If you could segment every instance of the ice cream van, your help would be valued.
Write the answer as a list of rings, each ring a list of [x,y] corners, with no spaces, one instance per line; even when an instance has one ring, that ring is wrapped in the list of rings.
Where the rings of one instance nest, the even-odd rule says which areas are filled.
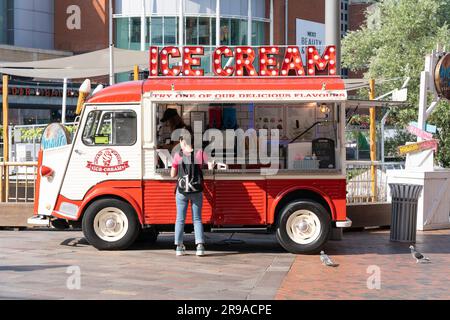
[[[281,246],[291,253],[304,254],[317,252],[325,245],[333,231],[352,226],[346,214],[345,128],[347,93],[343,80],[336,76],[334,47],[328,47],[319,54],[315,47],[303,48],[292,46],[281,49],[277,47],[220,47],[211,53],[212,72],[207,77],[201,68],[204,51],[202,47],[185,47],[150,48],[149,78],[142,81],[126,82],[111,86],[89,96],[83,104],[75,137],[66,144],[46,144],[40,152],[35,198],[35,216],[29,219],[30,224],[64,224],[81,227],[88,242],[100,250],[124,250],[131,246],[139,236],[146,234],[148,241],[156,241],[159,233],[173,231],[176,218],[176,206],[174,192],[176,181],[169,175],[173,153],[160,147],[177,139],[160,120],[169,108],[194,129],[195,139],[200,139],[199,145],[215,162],[214,170],[204,170],[204,203],[202,215],[206,232],[275,234]],[[44,134],[50,140],[65,133],[61,127],[50,126]],[[187,223],[192,223],[189,210]],[[210,145],[223,138],[220,144]]]

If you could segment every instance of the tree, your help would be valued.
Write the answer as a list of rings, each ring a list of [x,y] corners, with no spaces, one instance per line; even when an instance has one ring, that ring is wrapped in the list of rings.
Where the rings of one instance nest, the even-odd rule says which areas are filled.
[[[356,31],[351,32],[343,39],[342,48],[342,54],[343,66],[353,71],[363,71],[366,78],[385,79],[400,78],[395,81],[389,81],[377,86],[378,92],[387,92],[399,87],[406,77],[410,77],[408,103],[406,107],[394,108],[391,114],[392,120],[399,128],[403,128],[409,122],[417,119],[420,78],[420,74],[424,67],[424,58],[437,44],[450,45],[450,31],[447,23],[450,19],[450,0],[382,0],[370,7],[366,13],[367,25]],[[437,158],[441,165],[450,166],[450,154],[445,150],[450,150],[450,117],[441,117],[436,115],[443,113],[450,114],[450,105],[442,101],[429,121],[439,126],[440,151]]]

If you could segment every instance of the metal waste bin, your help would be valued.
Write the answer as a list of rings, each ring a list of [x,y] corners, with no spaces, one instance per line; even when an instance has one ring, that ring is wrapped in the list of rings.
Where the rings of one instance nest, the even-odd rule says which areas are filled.
[[[422,189],[422,185],[396,184],[389,184],[391,192],[392,202],[391,228],[390,231],[390,240],[400,242],[410,242],[414,243],[416,241],[417,219],[417,213],[418,199]]]

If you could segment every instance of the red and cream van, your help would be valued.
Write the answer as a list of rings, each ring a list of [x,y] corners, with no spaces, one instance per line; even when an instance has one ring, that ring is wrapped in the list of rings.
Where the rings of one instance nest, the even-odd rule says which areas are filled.
[[[129,248],[141,233],[147,233],[149,241],[156,241],[159,233],[173,231],[176,218],[176,208],[174,190],[176,181],[170,178],[171,157],[160,147],[173,138],[160,121],[166,109],[175,108],[186,124],[200,126],[204,146],[222,134],[228,139],[223,148],[216,148],[211,155],[227,154],[212,171],[205,171],[203,222],[208,232],[258,232],[275,233],[280,245],[292,253],[313,253],[321,249],[329,238],[333,228],[343,228],[352,226],[346,215],[345,127],[347,93],[343,81],[335,75],[329,47],[320,57],[310,48],[312,64],[305,68],[299,58],[298,47],[285,48],[284,62],[263,65],[276,57],[272,46],[256,49],[223,47],[213,52],[214,76],[205,77],[198,67],[203,51],[198,47],[151,49],[150,77],[143,81],[121,83],[107,88],[89,97],[83,107],[75,137],[70,144],[42,150],[40,154],[34,217],[29,222],[33,224],[49,224],[64,221],[70,225],[81,226],[87,240],[99,250],[119,250]],[[252,144],[260,151],[264,150],[276,155],[263,163],[259,161],[261,157],[249,151]],[[234,144],[237,131],[245,133],[241,151]],[[170,67],[170,59],[182,55],[184,64]],[[236,63],[224,65],[220,60],[231,56]],[[259,56],[259,66],[255,67],[255,56]]]

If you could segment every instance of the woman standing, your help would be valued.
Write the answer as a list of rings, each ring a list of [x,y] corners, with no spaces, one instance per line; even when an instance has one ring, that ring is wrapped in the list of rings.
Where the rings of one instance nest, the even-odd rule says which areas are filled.
[[[190,142],[192,135],[188,130],[184,129],[184,133],[180,136],[180,143],[181,151],[174,156],[171,172],[171,178],[177,178],[176,196],[177,212],[177,216],[175,228],[175,235],[176,255],[181,256],[185,255],[186,250],[183,239],[184,237],[184,228],[188,206],[190,201],[192,210],[192,217],[194,226],[195,240],[197,248],[196,256],[205,256],[205,249],[204,232],[202,222],[203,192],[203,167],[207,162],[207,157],[203,151],[195,152]],[[213,168],[213,163],[208,163],[209,170]]]

